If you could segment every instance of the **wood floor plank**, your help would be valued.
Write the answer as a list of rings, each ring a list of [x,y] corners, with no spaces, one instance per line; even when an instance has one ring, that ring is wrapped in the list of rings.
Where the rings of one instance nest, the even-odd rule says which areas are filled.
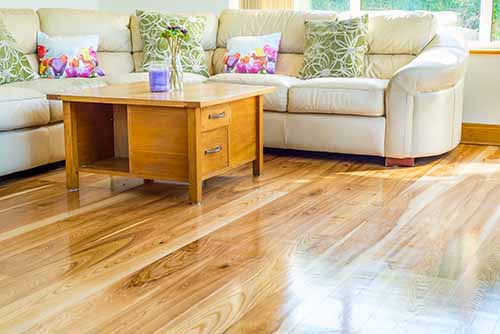
[[[0,329],[13,330],[17,311],[21,317],[27,316],[22,323],[28,326],[53,312],[57,312],[58,308],[46,308],[53,303],[52,299],[61,298],[56,293],[61,287],[67,285],[72,279],[72,275],[77,274],[86,278],[78,281],[78,285],[70,289],[65,289],[66,298],[59,304],[59,310],[71,303],[79,301],[72,298],[73,293],[79,298],[83,298],[105,287],[109,284],[168,254],[218,228],[245,214],[246,210],[252,210],[287,193],[285,189],[291,189],[297,186],[285,179],[275,178],[269,172],[269,176],[274,181],[252,190],[248,194],[200,216],[200,208],[183,203],[177,206],[166,219],[163,214],[147,223],[156,227],[147,231],[139,240],[135,240],[134,233],[130,232],[122,236],[117,236],[108,241],[95,245],[82,255],[86,259],[94,253],[98,253],[100,257],[90,262],[83,261],[77,262],[82,267],[72,268],[71,276],[65,277],[60,281],[42,287],[28,296],[17,300],[5,308],[0,308],[1,317],[5,320]],[[289,176],[293,179],[302,175],[309,174],[316,169],[325,169],[322,164],[299,164],[304,168],[293,171]],[[187,219],[185,224],[180,224],[179,219],[184,219],[188,212],[196,213],[194,219]],[[208,228],[201,235],[193,226],[199,227],[201,223]],[[113,254],[113,258],[105,259],[108,252]],[[205,208],[210,207],[208,194]],[[30,311],[25,310],[24,305],[30,305]],[[13,319],[9,324],[8,318]],[[166,232],[161,232],[161,227]],[[16,296],[11,294],[12,299]],[[171,226],[165,229],[166,225]]]
[[[440,333],[459,332],[489,334],[499,331],[500,315],[500,147],[461,145],[454,151],[439,158],[418,160],[415,168],[384,168],[376,159],[325,154],[276,151],[266,155],[266,171],[261,178],[253,178],[247,167],[207,181],[204,206],[188,206],[185,185],[156,183],[151,184],[88,174],[78,198],[69,200],[64,189],[64,172],[56,171],[0,185],[0,317],[0,333],[73,333],[77,327],[77,333],[263,333]]]

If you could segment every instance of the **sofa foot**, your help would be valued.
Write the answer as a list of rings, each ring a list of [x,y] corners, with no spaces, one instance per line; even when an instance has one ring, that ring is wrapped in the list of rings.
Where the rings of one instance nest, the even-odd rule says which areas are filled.
[[[385,160],[385,166],[388,167],[396,167],[394,166],[403,167],[414,167],[415,165],[415,158],[401,158],[403,159],[397,158],[392,158],[386,157]]]

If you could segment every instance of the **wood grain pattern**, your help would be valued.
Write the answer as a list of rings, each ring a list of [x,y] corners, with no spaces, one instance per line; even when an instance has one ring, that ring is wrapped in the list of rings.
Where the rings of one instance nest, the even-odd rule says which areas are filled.
[[[77,117],[75,111],[72,107],[72,104],[68,102],[63,102],[64,127],[65,137],[66,167],[66,186],[71,191],[77,190],[79,187],[79,164],[78,155],[74,152],[78,152],[78,147],[77,126],[75,121]]]
[[[229,166],[228,141],[228,126],[222,127],[202,133],[200,142],[202,155],[201,168],[202,177],[206,176],[225,168]]]
[[[188,181],[188,153],[187,114],[185,110],[178,108],[163,108],[144,106],[128,106],[129,144],[131,171],[132,175],[146,175],[152,179],[161,179],[181,181]]]
[[[189,191],[189,199],[192,204],[197,204],[201,203],[202,191],[202,161],[201,136],[201,109],[199,108],[187,109],[187,129],[188,151],[188,169]]]
[[[264,167],[264,159],[263,155],[264,141],[264,123],[263,119],[264,109],[264,98],[261,94],[261,96],[256,97],[257,102],[256,103],[256,107],[257,111],[256,116],[256,124],[255,159],[253,163],[253,172],[254,176],[258,176],[262,175]]]
[[[219,127],[228,126],[231,120],[231,114],[234,103],[228,103],[220,105],[213,106],[211,107],[203,108],[201,112],[201,127],[202,131],[206,131],[214,129]]]
[[[256,144],[258,144],[257,135],[258,130],[257,125],[258,122],[257,117],[258,104],[256,102],[257,97],[251,97],[253,98],[243,100],[233,103],[233,108],[239,111],[232,114],[232,120],[230,126],[230,163],[231,165],[240,163],[246,161],[252,161],[257,158],[256,149]]]
[[[78,171],[142,178],[146,180],[155,180],[188,182],[190,186],[190,201],[197,204],[201,202],[202,192],[202,181],[247,163],[254,162],[254,175],[262,174],[263,164],[262,115],[263,109],[262,94],[273,91],[274,87],[266,87],[211,83],[188,85],[184,91],[172,91],[165,93],[151,93],[146,82],[133,84],[115,85],[91,89],[59,97],[66,105],[65,117],[67,132],[66,148],[69,158],[67,184],[70,191],[78,188]]]
[[[173,183],[154,183],[82,172],[80,193],[66,193],[65,172],[59,170],[21,179],[3,180],[0,187],[0,333],[168,333],[284,334],[367,333],[449,333],[498,334],[500,330],[500,260],[498,256],[500,239],[500,147],[460,145],[456,150],[440,157],[418,161],[415,168],[394,169],[382,167],[380,158],[272,150],[265,155],[266,173],[257,179],[250,176],[248,164],[206,182],[203,207],[186,204],[186,185]]]
[[[471,55],[500,55],[500,49],[473,49],[469,50],[469,52]]]
[[[211,82],[196,84],[187,84],[183,91],[171,91],[163,93],[151,93],[147,82],[137,82],[139,83],[118,84],[75,92],[62,94],[59,98],[65,101],[75,102],[96,103],[105,103],[131,105],[144,105],[164,107],[197,108],[203,108],[218,105],[273,92],[275,88],[271,86],[262,86],[222,83]]]
[[[127,109],[127,105],[113,105],[113,115],[114,137],[114,145],[115,157],[120,158],[129,158],[128,132]]]
[[[78,159],[80,166],[101,160],[114,158],[114,135],[113,112],[113,106],[105,104],[81,103],[72,103],[71,108],[75,115],[77,139]]]
[[[462,143],[470,144],[493,145],[500,145],[500,125],[486,124],[464,123],[462,126]]]

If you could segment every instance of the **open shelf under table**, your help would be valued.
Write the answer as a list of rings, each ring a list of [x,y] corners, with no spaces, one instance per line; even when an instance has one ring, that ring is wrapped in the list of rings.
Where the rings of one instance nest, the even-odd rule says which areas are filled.
[[[120,158],[116,157],[114,158],[107,159],[85,164],[80,167],[80,171],[86,172],[106,174],[116,175],[129,176],[130,175],[129,162],[129,158]]]

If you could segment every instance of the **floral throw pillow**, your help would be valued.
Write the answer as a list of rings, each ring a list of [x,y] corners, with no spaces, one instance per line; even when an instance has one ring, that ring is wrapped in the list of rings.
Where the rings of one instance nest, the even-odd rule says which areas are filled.
[[[99,38],[97,35],[93,36],[61,36],[53,37],[39,31],[38,36],[38,56],[40,63],[39,73],[42,78],[56,79],[63,78],[92,78],[104,76],[104,72],[98,67],[97,52]]]
[[[37,76],[26,57],[21,51],[16,48],[15,44],[15,40],[4,24],[2,19],[0,16],[0,85],[20,81],[35,80]]]
[[[360,77],[364,71],[364,58],[368,48],[367,43],[368,21],[368,14],[363,16],[341,21],[305,21],[305,40],[304,63],[299,75],[300,78],[305,79],[324,77]]]
[[[204,51],[202,44],[202,39],[206,24],[206,18],[202,16],[184,16],[151,12],[146,12],[138,10],[136,14],[139,20],[139,27],[144,46],[144,54],[143,69],[147,70],[152,62],[161,61],[165,61],[169,56],[169,51],[167,41],[160,36],[169,27],[180,27],[187,30],[189,38],[181,42],[180,51],[180,60],[184,72],[199,74],[208,77],[209,73]]]
[[[281,33],[278,32],[273,34],[260,36],[246,36],[230,38],[227,42],[227,50],[224,59],[224,73],[240,73],[263,74],[275,74],[279,48],[281,37]]]

